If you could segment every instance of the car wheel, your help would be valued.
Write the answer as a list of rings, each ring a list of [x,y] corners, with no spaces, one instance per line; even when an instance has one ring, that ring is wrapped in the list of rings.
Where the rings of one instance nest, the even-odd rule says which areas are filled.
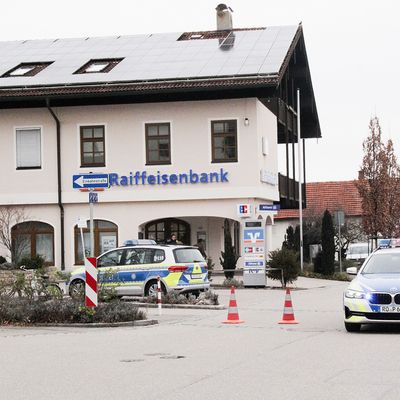
[[[84,298],[85,290],[85,283],[81,280],[74,280],[69,286],[69,294],[72,299],[77,300],[81,300]]]
[[[157,282],[156,280],[152,280],[147,283],[145,289],[145,296],[157,297]],[[161,288],[162,294],[166,295],[166,289],[163,283],[161,281]]]
[[[361,324],[355,323],[351,323],[345,322],[345,328],[347,332],[359,332],[361,328]]]

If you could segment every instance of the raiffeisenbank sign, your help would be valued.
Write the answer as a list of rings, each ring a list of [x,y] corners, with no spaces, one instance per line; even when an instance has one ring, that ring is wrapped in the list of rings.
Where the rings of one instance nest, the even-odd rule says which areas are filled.
[[[109,173],[109,187],[118,186],[131,186],[154,185],[158,185],[162,186],[169,185],[176,185],[197,184],[220,183],[229,182],[228,175],[228,171],[226,171],[222,168],[217,172],[200,172],[191,170],[180,173],[164,173],[160,171],[156,171],[155,173],[146,171],[145,170],[141,171],[130,172],[126,175],[121,175],[117,173]]]

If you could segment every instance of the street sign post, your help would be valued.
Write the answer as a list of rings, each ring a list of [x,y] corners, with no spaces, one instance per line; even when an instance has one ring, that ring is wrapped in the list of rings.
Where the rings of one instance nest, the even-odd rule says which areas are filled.
[[[109,188],[109,174],[94,174],[90,173],[86,174],[73,175],[72,181],[74,189],[82,189],[89,190],[89,195],[90,221],[90,253],[91,257],[94,257],[94,222],[93,218],[94,208],[94,203],[98,203],[98,194],[93,191],[96,189]],[[83,249],[84,252],[84,246]]]
[[[86,257],[86,252],[85,247],[83,229],[85,228],[86,230],[87,226],[87,222],[85,218],[79,217],[77,225],[80,230],[81,239],[82,247],[82,253],[83,257]]]
[[[73,175],[73,187],[74,189],[109,188],[109,174],[80,174],[78,175]]]
[[[265,270],[265,228],[262,220],[248,220],[244,222],[243,235],[243,256],[244,260],[243,281],[244,286],[260,286],[265,287],[266,283]]]

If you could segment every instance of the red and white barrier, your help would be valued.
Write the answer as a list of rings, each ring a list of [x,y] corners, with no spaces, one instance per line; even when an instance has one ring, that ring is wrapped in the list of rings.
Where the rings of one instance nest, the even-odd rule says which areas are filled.
[[[162,310],[162,306],[161,293],[162,295],[161,288],[161,283],[159,275],[157,278],[157,298],[158,312],[160,316],[161,314]]]
[[[98,305],[97,282],[97,276],[98,274],[96,266],[97,266],[97,260],[94,256],[89,258],[85,258],[85,307],[95,307]]]

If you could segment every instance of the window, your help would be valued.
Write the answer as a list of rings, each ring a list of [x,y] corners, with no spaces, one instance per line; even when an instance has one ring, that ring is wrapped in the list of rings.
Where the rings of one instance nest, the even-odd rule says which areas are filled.
[[[50,225],[46,223],[34,221],[30,221],[17,224],[12,229],[12,259],[16,262],[25,257],[31,258],[39,255],[44,258],[47,265],[51,265],[54,264],[54,228]]]
[[[114,250],[116,251],[111,251],[98,259],[97,266],[98,267],[110,267],[117,266],[121,264],[121,260],[124,250]]]
[[[151,249],[133,248],[126,250],[125,261],[125,265],[149,264],[159,263],[165,260],[165,251],[157,249]]]
[[[154,240],[158,243],[166,243],[170,239],[173,234],[176,235],[177,239],[184,244],[189,245],[190,243],[190,225],[186,222],[182,220],[178,219],[170,218],[158,220],[148,223],[145,227],[145,234],[146,238]]]
[[[86,126],[80,128],[80,135],[81,157],[81,167],[100,167],[105,166],[105,130],[104,126]]]
[[[30,76],[34,76],[44,69],[48,66],[52,64],[54,62],[33,62],[31,63],[22,63],[3,74],[2,77],[11,77]]]
[[[156,124],[146,124],[145,131],[146,129],[146,165],[171,164],[170,137],[170,123],[158,123]]]
[[[16,163],[17,169],[30,169],[41,168],[41,128],[31,128],[29,129],[16,129]]]
[[[88,62],[81,67],[76,71],[75,70],[74,74],[99,73],[106,73],[110,71],[119,63],[123,60],[123,58],[119,58],[117,59],[93,59]]]
[[[237,162],[237,120],[226,120],[222,121],[211,121],[212,139],[212,162],[216,163],[221,162]]]
[[[178,249],[174,250],[174,257],[176,262],[179,263],[185,263],[202,262],[204,261],[204,257],[203,257],[198,249],[186,248],[182,248],[184,249]]]
[[[94,220],[94,256],[98,256],[106,251],[111,250],[117,247],[118,239],[118,227],[114,223],[103,220]],[[75,264],[80,265],[84,264],[82,248],[82,242],[80,230],[76,225],[75,227]],[[83,230],[85,253],[86,258],[90,255],[90,232],[89,228],[84,228]]]

